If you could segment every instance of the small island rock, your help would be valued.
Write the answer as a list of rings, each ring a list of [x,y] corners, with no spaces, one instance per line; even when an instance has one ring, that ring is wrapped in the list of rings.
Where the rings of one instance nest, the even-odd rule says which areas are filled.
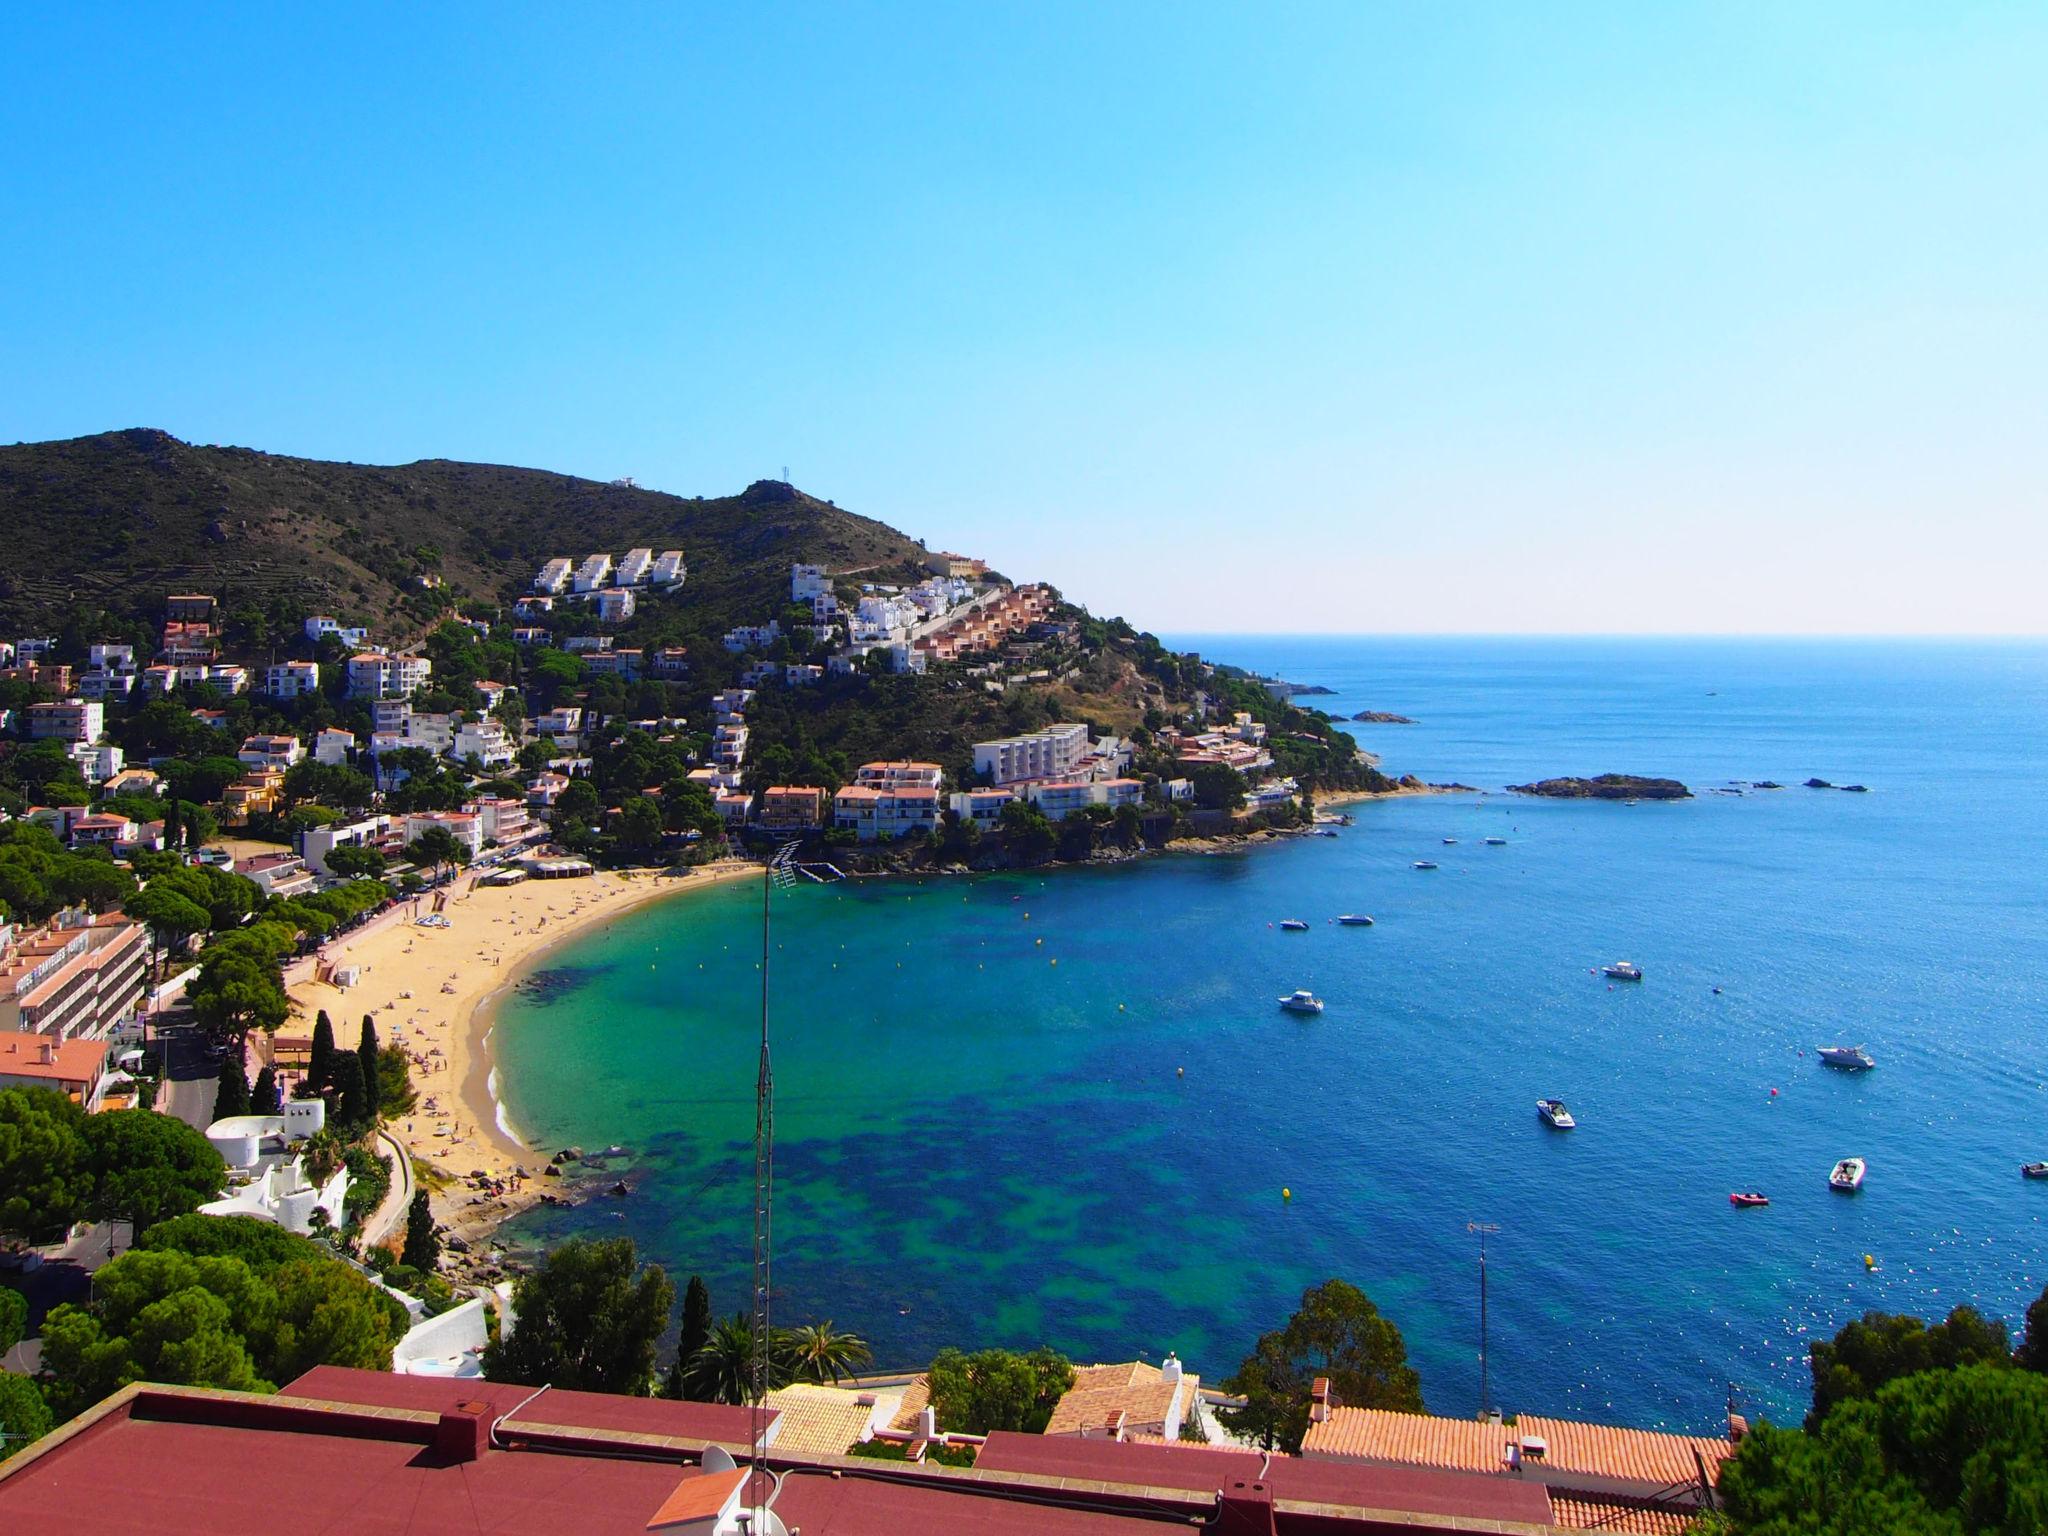
[[[1550,798],[1642,799],[1673,800],[1692,797],[1692,792],[1678,780],[1619,774],[1605,774],[1592,778],[1551,778],[1529,784],[1508,786],[1510,792]]]

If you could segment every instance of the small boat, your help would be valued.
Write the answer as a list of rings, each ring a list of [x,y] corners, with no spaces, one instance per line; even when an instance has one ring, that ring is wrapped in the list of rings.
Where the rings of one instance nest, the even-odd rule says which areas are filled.
[[[1374,925],[1374,919],[1371,915],[1346,913],[1338,916],[1336,922],[1342,926],[1351,926],[1368,927]]]
[[[1415,860],[1412,867],[1417,870],[1436,870],[1440,867],[1436,862],[1425,860]]]
[[[1830,1173],[1828,1181],[1831,1188],[1841,1192],[1853,1192],[1859,1189],[1865,1178],[1867,1166],[1864,1159],[1854,1157],[1840,1160]]]
[[[1507,844],[1507,839],[1500,836],[1489,836],[1484,839],[1485,846],[1504,846]]]
[[[1453,846],[1457,844],[1458,838],[1446,836],[1442,839],[1442,843],[1447,846]]]
[[[1728,1198],[1731,1205],[1739,1207],[1761,1207],[1770,1205],[1768,1197],[1758,1190],[1747,1192],[1731,1192]]]
[[[1329,827],[1318,827],[1313,830],[1313,835],[1326,838],[1335,838],[1339,835],[1336,829]]]
[[[1292,932],[1307,931],[1310,926],[1305,920],[1295,919],[1286,919],[1279,922],[1278,926],[1281,930]]]
[[[1304,1014],[1321,1014],[1324,1010],[1324,1002],[1307,989],[1299,989],[1278,999],[1279,1007],[1286,1011]]]
[[[1563,1130],[1574,1129],[1577,1123],[1562,1100],[1545,1098],[1537,1102],[1537,1114],[1552,1128]]]
[[[1621,960],[1601,968],[1601,974],[1612,980],[1639,982],[1643,980],[1643,973],[1639,966],[1627,960]]]
[[[2024,1177],[2035,1179],[2048,1179],[2048,1162],[2037,1162],[2021,1164],[2021,1171]]]
[[[1874,1068],[1875,1063],[1862,1045],[1815,1047],[1822,1064],[1847,1070],[1868,1070]]]

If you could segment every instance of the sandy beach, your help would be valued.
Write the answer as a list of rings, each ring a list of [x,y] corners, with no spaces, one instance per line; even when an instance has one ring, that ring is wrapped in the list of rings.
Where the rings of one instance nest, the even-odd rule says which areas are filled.
[[[491,1060],[485,1045],[494,998],[533,968],[549,949],[646,903],[758,873],[760,866],[736,861],[688,871],[601,872],[590,877],[479,887],[466,877],[451,888],[443,910],[450,927],[421,927],[413,920],[434,910],[430,895],[408,904],[378,925],[326,947],[322,959],[335,968],[358,967],[356,982],[345,989],[309,978],[289,985],[296,1012],[279,1033],[297,1038],[309,1035],[319,1010],[329,1013],[339,1045],[353,1046],[364,1014],[374,1016],[382,1042],[408,1051],[419,1102],[414,1114],[387,1124],[416,1160],[455,1181],[434,1198],[437,1220],[471,1242],[555,1183],[539,1176],[551,1152],[525,1147],[501,1126],[490,1087]],[[500,1192],[481,1193],[471,1177],[481,1172]]]

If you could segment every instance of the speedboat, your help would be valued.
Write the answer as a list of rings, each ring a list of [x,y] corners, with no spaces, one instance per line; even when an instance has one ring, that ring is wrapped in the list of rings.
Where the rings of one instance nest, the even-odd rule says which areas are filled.
[[[2021,1171],[2024,1177],[2035,1179],[2048,1179],[2048,1162],[2034,1162],[2021,1165]]]
[[[1643,980],[1643,973],[1639,966],[1627,960],[1621,960],[1601,968],[1601,974],[1612,980],[1639,982]]]
[[[1426,871],[1439,869],[1439,864],[1432,861],[1424,860],[1416,860],[1413,864],[1413,869]]]
[[[1447,836],[1441,839],[1445,846],[1457,845],[1458,839],[1454,837]]]
[[[1817,1054],[1824,1065],[1850,1070],[1868,1070],[1874,1068],[1875,1063],[1862,1045],[1852,1046],[1839,1046],[1817,1047]]]
[[[1321,1014],[1324,1010],[1324,1002],[1307,989],[1299,989],[1278,999],[1279,1007],[1286,1011],[1304,1014]]]
[[[1731,1205],[1739,1207],[1755,1207],[1768,1206],[1770,1202],[1767,1196],[1758,1190],[1747,1192],[1731,1192],[1728,1198]]]
[[[1843,1192],[1853,1192],[1859,1189],[1866,1175],[1866,1161],[1856,1156],[1838,1161],[1830,1173],[1828,1181],[1831,1188]]]
[[[1339,835],[1335,827],[1319,826],[1313,829],[1313,835],[1326,838],[1334,838]]]
[[[1354,914],[1348,913],[1337,916],[1336,922],[1342,926],[1355,926],[1368,927],[1374,925],[1374,920],[1372,916],[1364,914]]]
[[[1295,919],[1287,919],[1279,922],[1278,926],[1281,930],[1290,932],[1307,931],[1310,925],[1305,920]]]
[[[1489,836],[1484,839],[1485,846],[1505,846],[1508,840],[1503,837],[1497,836]]]
[[[1575,1129],[1576,1122],[1562,1100],[1546,1098],[1537,1101],[1537,1113],[1549,1126],[1561,1130]]]

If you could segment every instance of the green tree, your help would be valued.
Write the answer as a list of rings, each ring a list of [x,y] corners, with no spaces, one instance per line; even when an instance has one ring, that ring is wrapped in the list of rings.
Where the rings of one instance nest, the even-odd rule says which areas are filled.
[[[311,1041],[308,1066],[304,1079],[305,1087],[314,1094],[324,1092],[331,1083],[336,1053],[333,1026],[325,1010],[320,1010],[317,1014]]]
[[[387,864],[385,856],[376,849],[358,845],[344,844],[333,848],[324,858],[329,871],[339,876],[355,878],[377,878],[384,874]]]
[[[1300,1305],[1284,1328],[1263,1335],[1225,1387],[1246,1400],[1244,1408],[1218,1410],[1227,1426],[1271,1449],[1297,1453],[1307,1426],[1310,1390],[1316,1377],[1327,1377],[1339,1402],[1345,1406],[1424,1412],[1418,1374],[1407,1364],[1405,1345],[1396,1326],[1379,1312],[1363,1291],[1339,1278],[1305,1290]]]
[[[243,1054],[239,1049],[230,1049],[223,1059],[218,1079],[212,1117],[215,1121],[235,1116],[241,1116],[250,1113],[250,1094]]]
[[[25,1336],[28,1310],[26,1299],[20,1291],[0,1285],[0,1355],[6,1354]]]
[[[0,1372],[0,1462],[22,1450],[52,1429],[51,1413],[42,1392],[30,1377],[12,1372]]]
[[[1946,1370],[1975,1363],[2010,1363],[2010,1348],[2004,1324],[1986,1319],[1972,1307],[1959,1306],[1941,1323],[1929,1328],[1918,1318],[1871,1311],[1845,1325],[1831,1340],[1815,1341],[1809,1350],[1814,1402],[1805,1427],[1814,1429],[1842,1402],[1870,1397],[1891,1381],[1929,1370]]]
[[[656,1343],[666,1328],[675,1289],[659,1266],[638,1267],[631,1238],[598,1241],[573,1239],[551,1250],[541,1267],[517,1280],[512,1301],[518,1324],[509,1337],[502,1335],[485,1349],[484,1370],[490,1378],[630,1395],[647,1395],[653,1382]]]
[[[1074,1383],[1073,1365],[1055,1352],[1042,1347],[1027,1353],[992,1348],[969,1355],[951,1347],[939,1351],[928,1372],[931,1404],[942,1427],[981,1435],[1003,1429],[1030,1434],[1042,1433],[1058,1401]]]
[[[43,1087],[0,1087],[0,1231],[38,1241],[63,1230],[88,1213],[95,1184],[83,1131],[86,1115],[68,1096]]]
[[[261,1068],[250,1095],[250,1112],[259,1115],[275,1115],[281,1111],[281,1094],[275,1070],[272,1066],[267,1065]]]
[[[105,1112],[87,1118],[81,1130],[94,1183],[91,1213],[103,1219],[126,1219],[138,1232],[160,1221],[193,1211],[218,1195],[225,1181],[226,1163],[202,1134],[175,1117],[144,1108]]]
[[[410,1064],[403,1047],[385,1046],[379,1053],[377,1098],[379,1113],[387,1119],[406,1116],[412,1113],[417,1101],[417,1093],[410,1079]]]
[[[263,1363],[274,1379],[283,1384],[321,1363],[378,1371],[390,1370],[392,1346],[406,1331],[409,1319],[403,1306],[343,1262],[324,1259],[283,1265],[269,1277],[277,1296],[276,1327]]]
[[[645,853],[659,846],[664,832],[662,812],[654,800],[644,795],[628,796],[620,815],[617,830],[619,847],[630,852]]]
[[[1037,861],[1049,856],[1056,844],[1056,833],[1052,824],[1038,807],[1018,798],[1005,805],[998,819],[998,826],[1004,840],[1005,847],[1014,857],[1027,861]]]
[[[124,905],[125,914],[145,925],[159,954],[182,943],[192,935],[206,931],[211,925],[208,911],[171,884],[152,882],[130,897]]]
[[[374,1123],[378,1117],[380,1108],[381,1068],[379,1042],[373,1017],[367,1013],[363,1016],[357,1052],[362,1079],[368,1120]]]
[[[415,864],[428,869],[451,868],[469,861],[468,847],[443,825],[428,825],[406,848],[407,855]]]
[[[1209,763],[1196,766],[1189,775],[1195,802],[1206,809],[1238,810],[1245,800],[1244,778],[1237,771],[1219,763]]]
[[[663,1396],[673,1399],[689,1399],[694,1397],[689,1378],[688,1366],[709,1339],[711,1328],[711,1306],[707,1288],[700,1276],[692,1275],[685,1289],[677,1354],[664,1387]]]
[[[201,959],[200,973],[186,990],[196,1020],[208,1029],[227,1034],[239,1043],[253,1030],[273,1033],[289,1015],[290,1004],[273,962],[262,959],[242,948],[224,948],[217,942]]]
[[[416,1191],[409,1205],[406,1227],[400,1263],[430,1274],[437,1269],[440,1255],[440,1240],[432,1217],[428,1192],[423,1188]]]
[[[335,1119],[341,1127],[354,1131],[370,1124],[370,1108],[360,1058],[352,1052],[337,1052],[331,1076],[331,1100]]]
[[[713,1324],[705,1341],[689,1358],[682,1375],[686,1396],[692,1400],[739,1405],[752,1402],[755,1367],[755,1352],[751,1318],[743,1312]],[[775,1363],[771,1362],[770,1388],[782,1384]]]
[[[2040,1297],[2030,1304],[2025,1314],[2023,1337],[2015,1356],[2015,1363],[2028,1370],[2048,1374],[2048,1288],[2044,1288]]]
[[[191,1257],[233,1257],[243,1262],[255,1273],[263,1276],[283,1265],[329,1257],[321,1245],[265,1220],[250,1216],[209,1216],[193,1213],[165,1220],[143,1231],[136,1244],[138,1250],[179,1252]]]
[[[788,1370],[795,1379],[822,1384],[828,1382],[834,1384],[872,1362],[872,1353],[865,1341],[852,1333],[835,1331],[829,1319],[822,1323],[802,1325],[786,1330],[778,1342]]]

